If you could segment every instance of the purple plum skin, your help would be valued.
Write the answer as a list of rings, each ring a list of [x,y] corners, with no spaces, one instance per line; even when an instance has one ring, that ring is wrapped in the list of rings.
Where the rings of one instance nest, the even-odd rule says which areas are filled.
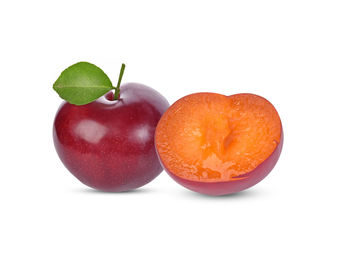
[[[121,86],[119,100],[113,100],[113,92],[108,93],[95,101],[85,105],[78,106],[63,102],[56,115],[53,128],[53,139],[56,150],[61,160],[68,170],[85,185],[102,191],[117,192],[126,191],[138,188],[148,183],[161,173],[163,169],[159,163],[154,144],[154,134],[158,121],[169,106],[168,102],[163,96],[153,89],[143,85],[134,83],[129,83]]]

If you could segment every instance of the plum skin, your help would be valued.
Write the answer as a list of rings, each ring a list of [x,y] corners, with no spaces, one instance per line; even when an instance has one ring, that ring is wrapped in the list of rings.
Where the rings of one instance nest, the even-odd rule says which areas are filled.
[[[158,153],[158,156],[165,171],[178,183],[188,189],[199,193],[209,195],[216,196],[232,194],[242,191],[251,187],[258,183],[262,180],[269,174],[276,164],[280,156],[282,149],[284,136],[282,126],[281,128],[281,135],[280,142],[270,156],[266,159],[258,166],[254,170],[244,175],[248,177],[246,179],[229,181],[219,182],[203,182],[188,180],[178,176],[169,171],[162,161]]]
[[[144,85],[133,83],[121,85],[119,100],[113,100],[113,93],[111,92],[86,105],[78,106],[63,102],[57,112],[53,127],[53,137],[55,148],[61,161],[72,174],[83,183],[90,187],[103,191],[116,192],[132,190],[147,184],[162,172],[162,168],[159,162],[154,145],[154,134],[158,121],[169,106],[168,101],[156,91]]]

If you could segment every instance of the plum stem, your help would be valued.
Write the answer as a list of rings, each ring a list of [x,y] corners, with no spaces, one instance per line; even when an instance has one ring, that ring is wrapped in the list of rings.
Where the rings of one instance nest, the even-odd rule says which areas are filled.
[[[125,68],[125,64],[123,62],[120,70],[120,72],[117,86],[113,89],[115,89],[114,98],[114,100],[118,100],[119,99],[120,91],[120,86],[121,82],[124,72]]]

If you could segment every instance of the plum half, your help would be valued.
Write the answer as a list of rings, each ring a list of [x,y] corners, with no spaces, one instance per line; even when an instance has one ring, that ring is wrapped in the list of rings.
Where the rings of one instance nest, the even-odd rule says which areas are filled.
[[[252,94],[238,94],[229,96],[213,93],[196,93],[181,98],[170,107],[161,118],[157,126],[155,134],[155,143],[159,159],[167,173],[177,182],[190,190],[209,195],[222,195],[235,193],[248,188],[256,184],[266,177],[275,165],[281,153],[283,142],[283,131],[281,121],[277,111],[271,103],[262,97]]]

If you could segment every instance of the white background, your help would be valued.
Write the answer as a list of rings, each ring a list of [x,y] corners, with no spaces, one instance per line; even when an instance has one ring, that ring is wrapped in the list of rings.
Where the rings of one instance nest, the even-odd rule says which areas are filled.
[[[0,1],[0,77],[1,81],[0,122],[1,185],[0,194],[0,261],[272,261],[349,261],[350,223],[349,209],[350,189],[349,155],[350,24],[350,2],[333,0],[253,1],[128,1]],[[172,103],[183,96],[195,92],[208,91],[229,95],[242,92],[256,93],[269,99],[278,110],[284,126],[285,142],[281,157],[275,168],[265,180],[251,189],[232,196],[210,197],[190,192],[174,182],[164,172],[150,184],[134,192],[115,194],[96,192],[81,184],[64,168],[55,151],[52,140],[52,122],[61,100],[51,87],[63,69],[78,61],[89,61],[101,67],[116,84],[121,63],[127,64],[123,82],[139,82],[157,89]]]

